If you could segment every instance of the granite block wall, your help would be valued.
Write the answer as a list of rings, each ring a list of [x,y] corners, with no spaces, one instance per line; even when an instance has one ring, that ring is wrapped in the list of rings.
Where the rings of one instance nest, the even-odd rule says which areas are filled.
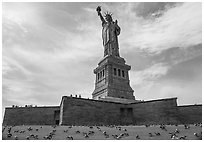
[[[181,123],[185,124],[186,122],[186,124],[193,123],[191,124],[196,123],[202,123],[202,105],[186,105],[184,106],[178,106],[178,114],[179,112],[178,119],[179,119]]]
[[[128,104],[117,103],[101,101],[83,99],[67,97],[63,97],[62,101],[63,103],[61,110],[63,110],[62,118],[60,124],[63,125],[69,125],[73,124],[78,125],[85,125],[90,124],[88,125],[101,124],[124,124],[122,125],[135,124],[139,125],[142,124],[158,124],[165,123],[163,124],[174,123],[178,123],[177,116],[177,106],[176,99],[178,98],[165,99],[150,101]]]
[[[141,125],[142,124],[172,124],[179,123],[177,117],[178,112],[177,108],[177,104],[176,99],[178,98],[172,98],[168,99],[164,99],[148,101],[136,103],[133,103],[128,106],[133,108],[134,119],[133,117],[133,124]]]
[[[64,125],[105,125],[110,124],[121,125],[136,124],[134,125],[153,124],[169,124],[202,123],[202,105],[177,106],[177,98],[164,99],[138,102],[127,104],[116,102],[109,102],[102,100],[96,100],[80,98],[71,97],[63,96],[61,102],[60,106],[46,107],[28,107],[6,108],[4,116],[3,125],[53,125],[57,124]]]
[[[5,111],[3,123],[3,125],[53,125],[55,124],[55,120],[59,120],[59,106],[55,106],[51,107],[19,107],[15,108],[9,107],[11,108],[6,108]]]
[[[66,97],[66,96],[62,98],[62,101],[63,105],[61,105],[62,114],[60,116],[63,118],[60,118],[60,125],[92,125],[99,124],[97,125],[104,124],[119,124],[120,122],[120,109],[118,109],[122,106],[124,106],[124,104],[119,103],[115,103],[96,100],[81,99],[72,97]]]

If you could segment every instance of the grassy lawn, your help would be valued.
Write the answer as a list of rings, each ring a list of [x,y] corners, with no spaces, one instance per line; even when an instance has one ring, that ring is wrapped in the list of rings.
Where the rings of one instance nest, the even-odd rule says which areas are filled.
[[[52,136],[48,137],[53,140],[65,140],[71,138],[69,139],[80,140],[112,140],[116,139],[127,140],[137,140],[136,135],[138,135],[138,139],[145,140],[172,140],[170,132],[175,134],[174,139],[178,139],[182,137],[183,136],[188,140],[192,140],[201,139],[200,135],[202,132],[202,128],[201,126],[189,125],[190,128],[186,129],[185,129],[184,125],[177,125],[179,126],[171,125],[166,125],[166,130],[162,130],[159,125],[156,125],[147,127],[143,125],[144,126],[111,126],[113,127],[107,126],[99,126],[97,129],[97,126],[90,127],[86,126],[45,126],[33,125],[31,126],[15,126],[11,128],[10,132],[11,136],[9,138],[8,135],[8,131],[10,126],[3,126],[3,128],[2,139],[11,140],[16,140],[14,139],[23,140],[29,139],[32,140],[37,140],[35,139],[41,140],[48,139],[44,136],[49,136],[49,134]],[[199,136],[194,136],[197,135],[193,133],[197,133]],[[178,132],[175,132],[177,128]],[[66,137],[71,136],[68,138]]]

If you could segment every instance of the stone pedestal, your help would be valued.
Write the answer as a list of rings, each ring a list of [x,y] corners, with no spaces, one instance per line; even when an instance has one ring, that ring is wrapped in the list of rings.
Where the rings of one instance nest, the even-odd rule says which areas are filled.
[[[130,87],[129,80],[129,76],[128,72],[131,68],[132,67],[126,64],[125,65],[125,60],[123,58],[114,56],[106,56],[98,63],[98,67],[94,70],[94,74],[96,74],[95,90],[94,91],[92,94],[93,99],[98,100],[99,100],[102,98],[110,97],[127,99],[134,100],[135,100],[135,97],[133,95],[134,90]]]

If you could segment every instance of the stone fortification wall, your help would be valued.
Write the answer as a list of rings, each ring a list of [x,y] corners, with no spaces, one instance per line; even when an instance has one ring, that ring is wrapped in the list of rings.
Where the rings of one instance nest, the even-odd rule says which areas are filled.
[[[60,110],[63,110],[60,113],[61,118],[60,119],[60,124],[63,125],[92,125],[96,124],[100,125],[101,124],[119,124],[120,122],[119,118],[120,114],[120,109],[118,109],[122,106],[124,106],[124,104],[118,103],[109,102],[97,100],[68,97],[64,96],[62,99],[62,101]]]
[[[196,123],[202,123],[202,105],[187,105],[183,106],[178,106],[178,110],[179,114],[178,117],[181,123],[185,124],[186,122],[186,124],[193,123],[191,124]]]
[[[19,107],[15,108],[9,107],[5,109],[4,119],[3,121],[3,125],[53,125],[56,123],[55,120],[59,119],[59,112],[57,117],[54,112],[59,111],[59,106],[54,106],[52,107]]]
[[[134,124],[166,124],[179,123],[177,120],[177,115],[178,115],[176,98],[172,98],[168,99],[163,99],[157,100],[147,101],[136,103],[131,104],[130,107],[134,108],[133,109],[134,116],[133,121]]]
[[[79,125],[85,125],[90,124],[88,125],[99,124],[121,124],[125,125],[130,124],[158,124],[162,123],[166,124],[171,123],[178,123],[177,118],[177,107],[176,98],[156,100],[150,101],[140,102],[129,104],[116,103],[96,100],[91,100],[64,96],[62,100],[61,107],[62,112],[61,113],[61,120],[60,125],[73,125],[71,124]]]
[[[177,106],[177,98],[161,99],[159,100],[143,101],[126,104],[117,102],[112,102],[101,100],[97,100],[80,98],[63,96],[60,106],[46,107],[24,107],[10,108],[6,108],[3,123],[3,125],[52,125],[56,124],[65,125],[104,125],[109,124],[122,125],[135,124],[133,125],[152,124],[167,124],[202,123],[202,105]]]

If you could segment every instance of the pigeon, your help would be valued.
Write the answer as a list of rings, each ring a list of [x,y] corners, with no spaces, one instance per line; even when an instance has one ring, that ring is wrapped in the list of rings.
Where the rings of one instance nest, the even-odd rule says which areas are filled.
[[[194,136],[198,137],[198,134],[196,133],[194,133]]]
[[[70,140],[73,140],[73,138],[74,137],[70,136],[65,137]]]
[[[89,138],[89,135],[87,134],[86,133],[84,137],[86,138]]]
[[[136,139],[140,139],[139,135],[137,133],[136,138]]]
[[[94,134],[96,132],[92,131],[89,131],[88,135]]]
[[[149,133],[149,137],[153,137],[152,133]]]
[[[22,130],[21,129],[20,133],[24,133],[26,131]]]
[[[19,131],[20,130],[15,130],[14,133],[18,133]]]
[[[118,136],[119,135],[114,134],[112,135],[116,140]]]
[[[180,133],[180,130],[176,129],[175,132],[176,133]]]
[[[13,135],[10,133],[8,133],[7,136],[9,138]]]
[[[185,140],[187,136],[182,136],[178,138],[181,140]]]
[[[185,126],[184,124],[185,129],[190,129],[190,126],[189,126],[185,124]]]
[[[170,138],[174,140],[177,139],[179,138],[175,135],[174,135]]]
[[[28,140],[31,138],[28,136],[25,138]]]
[[[109,135],[108,134],[104,134],[105,136],[105,138],[109,138]]]
[[[69,132],[67,131],[69,130],[64,130],[65,133]]]
[[[162,135],[158,132],[156,132],[154,133],[158,136]]]
[[[15,140],[18,140],[18,137],[16,136],[14,136]]]
[[[76,134],[80,133],[79,129],[78,131],[77,129]]]
[[[106,134],[106,131],[103,131],[103,134]]]

